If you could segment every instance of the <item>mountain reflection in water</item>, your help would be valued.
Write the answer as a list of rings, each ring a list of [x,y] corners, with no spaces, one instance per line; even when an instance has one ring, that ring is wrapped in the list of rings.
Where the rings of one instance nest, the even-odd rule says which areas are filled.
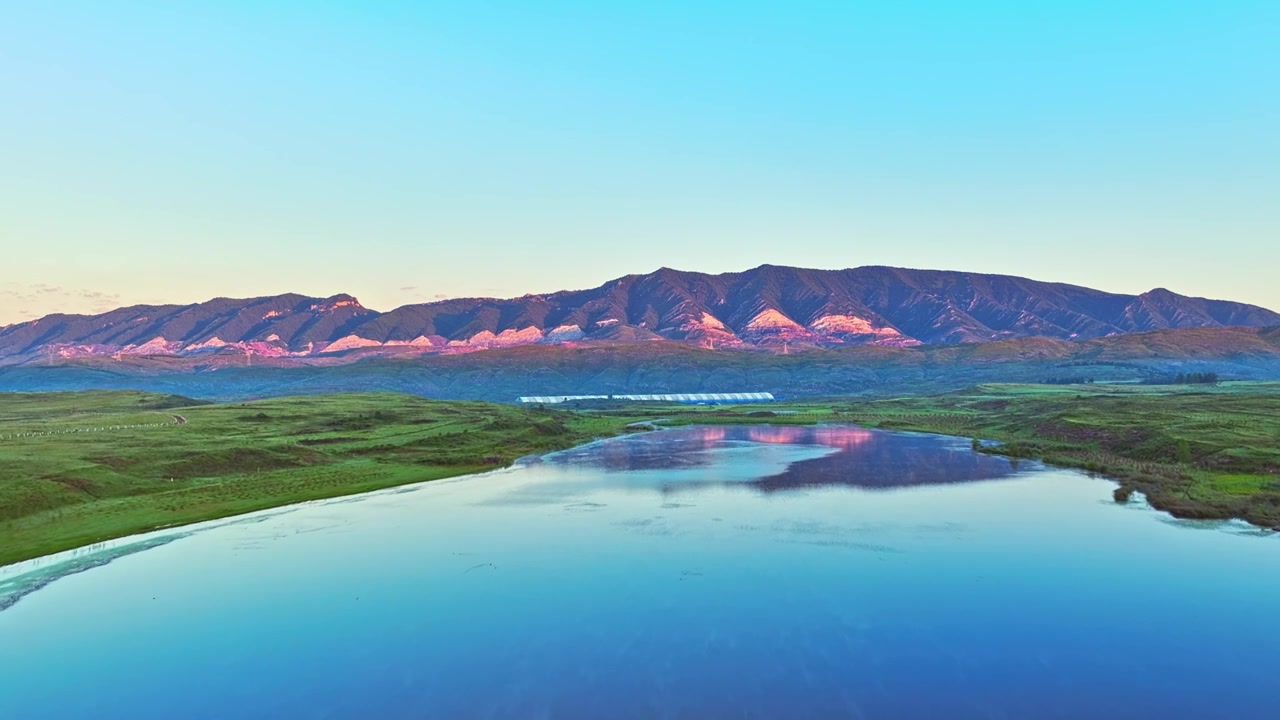
[[[673,471],[685,471],[678,481],[663,482],[659,487],[666,492],[703,486],[731,484],[750,487],[765,493],[823,486],[846,486],[873,489],[960,483],[1009,477],[1020,471],[1019,461],[973,452],[968,441],[952,437],[880,431],[850,426],[693,426],[640,434],[619,440],[582,447],[545,457],[544,462],[562,466],[584,465],[633,478],[646,471],[662,471],[668,479]],[[769,445],[808,451],[777,463],[777,471],[744,479],[730,478],[696,472],[713,466],[716,451],[740,449],[747,453]],[[761,455],[761,463],[778,461],[770,455]]]
[[[0,576],[22,599],[0,613],[0,718],[19,720],[169,720],[173,718],[458,720],[791,718],[1188,720],[1276,717],[1275,668],[1280,666],[1280,554],[1273,538],[1169,525],[1146,506],[1112,502],[1110,481],[974,453],[963,439],[838,427],[680,427],[609,440],[490,473],[286,508],[174,532],[182,536],[135,553],[121,543],[63,564],[16,566]]]

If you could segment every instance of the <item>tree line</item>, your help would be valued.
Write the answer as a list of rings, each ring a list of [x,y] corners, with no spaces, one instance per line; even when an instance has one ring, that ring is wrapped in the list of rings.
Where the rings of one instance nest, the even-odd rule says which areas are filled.
[[[1194,372],[1192,373],[1180,373],[1175,376],[1169,376],[1145,379],[1143,383],[1149,385],[1217,385],[1220,381],[1219,374],[1212,372]]]

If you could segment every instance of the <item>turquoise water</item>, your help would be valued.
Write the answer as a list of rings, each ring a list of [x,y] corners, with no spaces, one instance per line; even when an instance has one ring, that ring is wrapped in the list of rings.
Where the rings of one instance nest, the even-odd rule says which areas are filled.
[[[1275,716],[1280,649],[1280,539],[1239,525],[1177,522],[1140,505],[1116,506],[1107,480],[973,453],[959,440],[849,428],[710,427],[670,430],[593,444],[501,472],[290,508],[109,544],[0,570],[0,679],[0,718],[1224,718]]]

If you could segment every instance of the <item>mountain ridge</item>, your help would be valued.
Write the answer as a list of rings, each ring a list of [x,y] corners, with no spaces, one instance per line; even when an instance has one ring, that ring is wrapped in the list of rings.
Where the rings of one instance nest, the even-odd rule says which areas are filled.
[[[0,362],[13,364],[57,357],[232,353],[288,358],[348,354],[446,354],[524,345],[656,340],[670,340],[708,347],[775,350],[872,345],[892,347],[981,343],[1013,338],[1041,337],[1075,341],[1136,332],[1181,328],[1280,325],[1280,315],[1266,308],[1235,302],[1185,296],[1160,287],[1135,296],[999,274],[868,266],[834,271],[765,265],[741,272],[712,274],[666,269],[616,278],[594,288],[503,298],[460,298],[406,305],[382,313],[365,307],[348,293],[319,298],[293,293],[244,299],[216,298],[202,303],[128,306],[96,315],[56,314],[0,328]]]

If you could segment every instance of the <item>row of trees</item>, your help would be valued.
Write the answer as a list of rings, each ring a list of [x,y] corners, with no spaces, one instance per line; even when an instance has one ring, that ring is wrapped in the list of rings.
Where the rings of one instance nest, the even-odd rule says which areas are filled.
[[[1220,381],[1217,373],[1209,372],[1200,372],[1198,373],[1181,373],[1176,376],[1175,380],[1175,384],[1216,384]]]
[[[1220,380],[1218,374],[1213,372],[1195,372],[1191,373],[1180,373],[1172,377],[1150,378],[1144,381],[1144,384],[1153,385],[1166,385],[1170,384],[1185,385],[1196,385],[1201,384],[1210,385],[1214,385],[1218,384]]]
[[[1054,385],[1067,385],[1090,384],[1095,382],[1094,378],[1081,376],[1067,376],[1063,377],[1050,377],[1043,380],[1041,384]]]
[[[1148,378],[1142,382],[1148,385],[1217,385],[1220,380],[1217,373],[1209,372],[1195,372],[1191,373],[1180,373],[1175,376],[1168,376],[1152,378]],[[1093,377],[1080,376],[1055,376],[1042,379],[1041,383],[1048,385],[1069,385],[1092,384],[1096,381]]]

